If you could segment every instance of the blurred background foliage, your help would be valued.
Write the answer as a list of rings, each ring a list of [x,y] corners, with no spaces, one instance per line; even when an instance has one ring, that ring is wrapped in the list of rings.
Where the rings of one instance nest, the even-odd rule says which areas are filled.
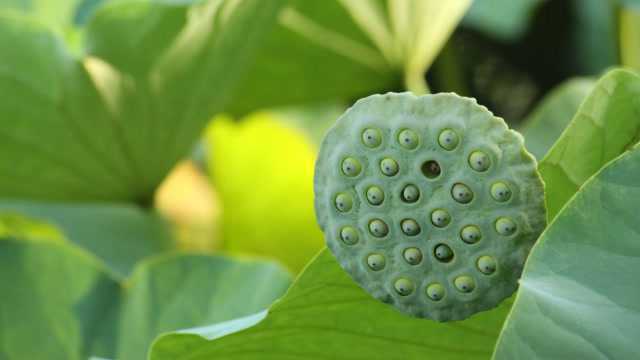
[[[79,289],[97,282],[122,321],[136,321],[132,311],[179,287],[180,279],[194,278],[180,290],[188,296],[211,296],[225,281],[196,286],[228,273],[224,265],[246,267],[244,275],[254,279],[246,288],[268,281],[275,285],[243,309],[231,306],[238,298],[221,298],[218,304],[199,304],[194,314],[182,314],[170,303],[158,305],[157,314],[168,314],[161,326],[147,328],[134,343],[117,344],[116,336],[105,339],[76,339],[71,351],[86,353],[136,358],[159,332],[225,320],[259,311],[284,292],[290,274],[298,274],[324,244],[314,219],[312,187],[314,159],[324,132],[357,98],[386,91],[451,92],[473,97],[525,134],[527,147],[541,160],[606,69],[621,65],[640,71],[640,1],[630,0],[326,0],[203,1],[187,0],[0,0],[0,48],[15,49],[0,61],[0,109],[3,113],[1,156],[18,159],[20,166],[6,160],[0,169],[0,237],[7,239],[7,253],[50,251],[50,258],[33,260],[45,269],[68,257],[69,273],[87,271],[87,277],[61,276],[51,280],[59,284],[78,281]],[[75,119],[89,146],[81,146],[64,128],[69,117]],[[39,291],[41,284],[25,275],[25,283],[33,282],[33,291],[14,295],[14,304]],[[6,254],[4,269],[23,264]],[[122,124],[122,134],[100,126],[108,123]],[[147,280],[165,287],[141,290]],[[82,317],[80,328],[90,327],[92,317]],[[54,239],[56,244],[35,242],[34,238]],[[88,303],[87,308],[100,309],[103,303]],[[248,260],[238,260],[238,254],[253,256]],[[121,285],[134,295],[121,295]],[[74,303],[72,298],[60,299],[61,304]],[[267,267],[267,280],[259,278]]]

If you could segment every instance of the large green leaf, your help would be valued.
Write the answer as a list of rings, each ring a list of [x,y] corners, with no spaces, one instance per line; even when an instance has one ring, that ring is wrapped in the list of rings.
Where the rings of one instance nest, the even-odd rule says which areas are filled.
[[[240,261],[221,256],[189,255],[174,255],[156,258],[141,264],[127,281],[120,283],[93,257],[72,245],[58,242],[0,238],[0,251],[0,358],[4,360],[25,360],[56,359],[83,360],[93,356],[133,360],[144,359],[149,343],[160,333],[185,327],[200,326],[213,321],[222,321],[253,313],[266,307],[285,290],[290,280],[289,275],[280,267],[268,262]]]
[[[360,0],[356,1],[342,0],[311,1],[305,0],[295,0],[279,14],[278,26],[269,34],[264,47],[257,56],[229,109],[234,113],[243,114],[260,107],[337,99],[348,100],[375,92],[386,91],[404,86],[419,92],[425,92],[424,74],[470,4],[469,0],[455,0],[443,2],[438,0]]]
[[[206,336],[212,340],[191,333],[177,333],[165,335],[157,340],[151,350],[150,360],[248,359],[415,359],[436,358],[459,359],[488,359],[492,353],[495,340],[511,302],[507,301],[496,309],[476,315],[463,322],[442,323],[405,316],[391,307],[376,300],[356,285],[353,281],[340,267],[329,251],[325,249],[304,271],[281,300],[273,305],[263,320],[261,314],[217,327]],[[219,335],[251,325],[257,321],[256,325],[216,339]]]
[[[562,207],[590,176],[596,173],[602,166],[623,152],[640,139],[640,77],[633,73],[625,70],[612,70],[600,79],[578,110],[572,121],[559,139],[540,163],[539,168],[546,185],[545,193],[549,220],[553,219]]]
[[[637,220],[637,201],[640,197],[640,147],[618,158],[589,180],[559,214],[534,247],[525,268],[516,300],[497,345],[495,359],[634,359],[640,357],[640,346],[638,340],[640,325],[640,288],[637,283],[640,270],[640,224]]]
[[[525,138],[525,143],[527,150],[533,154],[536,158],[541,159],[560,136],[575,114],[585,97],[590,93],[596,81],[585,78],[577,78],[569,80],[555,88],[543,98],[541,102],[528,117],[524,120],[523,125],[520,131]]]
[[[244,67],[276,19],[276,15],[284,0],[267,1],[249,0],[157,2],[140,0],[110,3],[99,10],[88,25],[86,36],[86,56],[77,60],[45,27],[26,18],[13,15],[0,15],[0,47],[11,50],[4,53],[0,65],[0,121],[12,126],[2,126],[0,150],[6,160],[0,164],[0,197],[72,201],[105,200],[134,201],[149,205],[156,187],[180,158],[186,155],[210,116],[222,109],[235,83],[242,77]]]
[[[143,258],[175,248],[175,241],[172,237],[168,226],[163,219],[153,213],[149,213],[134,205],[98,204],[90,205],[42,203],[22,201],[0,201],[0,211],[22,214],[45,221],[59,228],[67,239],[85,249],[102,260],[110,270],[119,278],[123,278],[129,275],[135,265]]]

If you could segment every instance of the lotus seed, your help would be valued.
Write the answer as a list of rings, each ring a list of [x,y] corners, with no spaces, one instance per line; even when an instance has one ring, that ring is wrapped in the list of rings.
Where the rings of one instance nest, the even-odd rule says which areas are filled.
[[[343,159],[342,166],[342,171],[346,176],[350,177],[354,177],[358,175],[361,171],[361,167],[360,163],[357,159],[350,157]]]
[[[505,217],[501,217],[496,221],[495,226],[496,230],[500,235],[507,236],[511,235],[516,232],[517,227],[516,223],[512,220],[509,218]]]
[[[451,219],[450,215],[449,214],[446,210],[441,209],[437,209],[431,213],[431,221],[434,226],[441,228],[445,227],[450,223]]]
[[[352,245],[356,244],[359,240],[359,236],[357,230],[354,228],[350,226],[346,226],[341,229],[340,233],[340,237],[343,242],[348,245]]]
[[[406,278],[398,278],[394,283],[394,287],[397,293],[402,296],[408,296],[414,291],[415,287],[414,283],[410,280]]]
[[[380,130],[371,128],[368,128],[363,132],[362,137],[362,141],[365,146],[372,148],[378,147],[381,144],[382,140],[382,136]]]
[[[496,262],[494,258],[490,256],[485,255],[478,258],[476,265],[477,265],[478,270],[484,274],[489,275],[495,272],[496,270]]]
[[[420,190],[414,185],[406,185],[402,191],[401,197],[403,201],[409,203],[413,203],[417,201],[419,199],[420,195]]]
[[[482,235],[479,227],[474,225],[468,225],[463,228],[460,234],[461,239],[465,242],[471,244],[473,244],[477,242],[481,239]]]
[[[414,131],[407,129],[403,130],[402,130],[398,136],[398,141],[400,145],[406,148],[411,150],[416,148],[418,145],[419,141],[418,136]]]
[[[387,176],[393,176],[397,174],[399,170],[399,167],[396,161],[390,158],[386,158],[381,161],[380,166],[382,173]]]
[[[429,285],[426,289],[426,293],[429,298],[434,301],[438,301],[442,299],[444,297],[445,293],[445,289],[441,284],[437,283],[434,283]]]
[[[485,172],[490,166],[491,162],[489,156],[485,153],[481,151],[473,151],[469,157],[469,163],[470,167],[476,171],[481,172]]]
[[[459,142],[459,138],[456,132],[450,129],[444,129],[440,134],[438,138],[438,142],[440,146],[446,150],[452,150],[456,148]]]
[[[438,244],[434,249],[434,255],[436,259],[442,262],[448,262],[452,260],[454,256],[454,254],[452,250],[448,245],[444,244]]]
[[[380,205],[384,200],[385,196],[383,191],[380,187],[376,186],[372,186],[367,189],[366,195],[368,202],[372,205]]]
[[[403,251],[403,256],[407,263],[411,264],[412,265],[416,265],[420,263],[422,259],[422,253],[418,248],[412,247],[408,248]]]
[[[407,235],[412,236],[417,235],[420,231],[420,227],[418,223],[414,220],[412,219],[403,219],[401,223],[401,227],[403,232]]]
[[[367,258],[367,264],[369,268],[375,271],[379,271],[383,269],[386,265],[386,261],[384,256],[380,254],[374,253],[375,254],[370,254]]]
[[[341,212],[347,212],[351,210],[353,205],[353,200],[351,195],[347,193],[343,192],[344,193],[339,193],[336,197],[335,202],[336,208]]]
[[[369,222],[369,230],[372,235],[376,237],[383,237],[387,235],[388,233],[388,228],[387,224],[383,221],[379,219],[375,219]]]
[[[500,202],[504,202],[508,201],[511,197],[511,191],[507,184],[503,182],[495,182],[491,187],[491,195],[496,201]]]
[[[469,203],[473,199],[474,195],[471,189],[466,185],[461,183],[457,183],[452,187],[451,192],[453,199],[459,203],[465,204]]]
[[[472,292],[475,288],[475,281],[469,276],[460,276],[455,278],[454,282],[455,288],[461,292],[466,293]]]
[[[438,162],[434,160],[431,160],[424,162],[421,167],[421,170],[424,176],[430,179],[433,179],[437,177],[441,174],[441,168]]]

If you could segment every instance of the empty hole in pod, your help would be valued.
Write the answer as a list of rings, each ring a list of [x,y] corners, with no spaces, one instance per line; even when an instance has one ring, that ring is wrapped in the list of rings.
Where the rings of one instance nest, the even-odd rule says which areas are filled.
[[[399,168],[398,164],[394,159],[388,158],[384,158],[380,163],[380,168],[383,174],[387,176],[393,176],[397,174],[399,170]]]
[[[363,131],[362,136],[362,141],[365,146],[372,148],[378,147],[381,144],[382,140],[382,135],[380,130],[373,128],[368,128]]]
[[[374,271],[378,271],[382,270],[385,266],[386,264],[386,260],[385,258],[382,254],[374,253],[367,256],[366,261],[369,268]]]
[[[475,225],[467,225],[461,230],[460,235],[461,238],[464,242],[469,244],[473,244],[479,241],[482,237],[481,231],[479,227]]]
[[[417,186],[410,184],[404,187],[402,191],[401,196],[402,201],[406,202],[407,203],[414,203],[419,200],[420,195],[420,191]]]
[[[459,142],[459,137],[457,133],[453,130],[449,129],[445,129],[439,134],[438,141],[439,145],[444,149],[449,151],[454,149],[458,146]]]
[[[424,176],[430,179],[437,178],[441,173],[441,168],[438,162],[434,160],[429,160],[424,162],[421,166],[421,170]]]
[[[454,252],[453,251],[448,245],[444,244],[439,244],[437,245],[436,245],[433,251],[434,256],[438,261],[447,263],[448,262],[452,260],[454,256]]]
[[[449,214],[446,210],[442,209],[435,209],[431,214],[431,221],[434,226],[441,228],[445,227],[450,223],[451,219],[450,215]]]
[[[490,157],[486,153],[482,151],[477,150],[472,152],[469,156],[468,161],[470,167],[474,170],[479,172],[483,172],[489,169],[491,162]]]
[[[351,210],[353,205],[353,201],[352,197],[349,193],[343,192],[338,194],[337,195],[335,199],[335,205],[339,212],[347,212]]]
[[[440,301],[445,295],[445,290],[444,286],[439,283],[432,283],[426,287],[426,294],[428,298],[434,301]]]
[[[343,174],[349,177],[354,177],[361,173],[362,168],[360,162],[356,159],[352,157],[346,157],[342,162],[342,170]]]
[[[421,230],[419,225],[416,220],[412,219],[405,219],[401,221],[401,228],[404,234],[411,236],[417,235],[420,231]]]
[[[379,205],[383,202],[385,197],[384,192],[380,187],[376,186],[371,186],[367,189],[366,193],[366,197],[368,202],[372,205]]]
[[[511,218],[507,217],[501,217],[496,220],[495,224],[495,228],[498,234],[505,236],[507,236],[511,235],[516,232],[517,228],[516,224]]]
[[[359,235],[357,230],[353,227],[349,226],[346,226],[341,228],[340,233],[340,237],[343,243],[347,244],[348,245],[352,245],[356,244],[359,240]]]
[[[407,296],[414,292],[415,287],[414,283],[410,279],[402,277],[403,278],[398,278],[394,283],[394,288],[397,293],[402,296]]]
[[[398,143],[403,147],[407,149],[414,149],[418,146],[419,142],[419,138],[417,134],[413,131],[409,129],[403,129],[398,135]]]
[[[388,227],[386,223],[380,219],[374,219],[369,222],[369,230],[372,235],[376,237],[383,237],[387,235],[388,233]]]
[[[470,276],[462,275],[464,276],[459,276],[455,278],[454,283],[454,285],[458,291],[465,293],[469,293],[473,291],[475,288],[475,281]]]
[[[459,203],[466,204],[473,200],[474,195],[471,189],[466,185],[462,183],[457,183],[452,186],[451,193],[454,200]]]
[[[493,257],[486,255],[479,257],[476,263],[476,265],[479,271],[484,274],[488,275],[492,274],[496,271],[496,267],[497,267],[496,261]]]
[[[403,256],[406,262],[410,264],[411,265],[415,265],[419,264],[422,260],[423,255],[419,248],[413,247],[409,247],[411,248],[406,248],[403,252]]]
[[[506,183],[502,182],[495,182],[491,187],[490,191],[493,199],[499,202],[504,202],[508,201],[511,197],[512,193],[510,187]]]

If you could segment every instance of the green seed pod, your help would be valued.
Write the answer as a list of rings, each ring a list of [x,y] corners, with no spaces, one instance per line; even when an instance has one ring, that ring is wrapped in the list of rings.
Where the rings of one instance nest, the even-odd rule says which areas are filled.
[[[475,288],[475,281],[469,276],[460,276],[455,278],[454,283],[455,286],[457,290],[464,293],[468,293],[472,292]]]
[[[373,296],[409,315],[443,321],[460,320],[496,306],[515,291],[528,251],[546,225],[543,188],[535,160],[524,149],[522,137],[474,100],[451,94],[416,96],[405,93],[376,95],[360,100],[338,120],[323,141],[316,163],[314,184],[316,215],[329,247],[339,263],[360,286]]]
[[[405,148],[410,150],[414,149],[418,146],[419,142],[419,139],[417,134],[413,131],[408,129],[404,129],[399,133],[398,138],[398,143]]]
[[[366,195],[368,202],[372,205],[380,205],[384,200],[385,196],[383,191],[380,187],[376,186],[372,186],[367,189]]]
[[[517,228],[517,226],[515,222],[511,219],[506,217],[501,217],[496,221],[495,226],[497,233],[504,236],[509,236],[516,232]]]
[[[381,144],[382,140],[382,135],[379,129],[370,128],[363,131],[362,137],[362,141],[364,145],[370,148],[375,148],[379,146]]]
[[[428,298],[434,301],[440,301],[445,295],[445,287],[438,283],[434,283],[429,285],[428,285],[426,289],[426,293]]]
[[[378,271],[382,270],[385,266],[386,265],[386,261],[384,256],[380,254],[375,253],[369,255],[366,260],[368,267],[374,271]]]
[[[495,272],[497,266],[496,262],[494,258],[490,256],[485,255],[480,257],[479,257],[476,264],[479,271],[483,273],[484,274],[489,275]]]
[[[460,238],[465,242],[469,244],[473,244],[477,242],[481,239],[482,236],[481,231],[478,226],[472,225],[468,225],[463,228],[460,234]]]
[[[471,189],[467,185],[460,183],[455,183],[451,190],[451,194],[454,200],[460,203],[465,204],[469,203],[473,199],[474,195]]]
[[[417,201],[419,199],[420,195],[420,190],[414,185],[406,185],[402,191],[401,197],[404,202],[409,203],[413,203]]]
[[[404,234],[411,236],[417,235],[420,231],[420,227],[418,223],[415,220],[411,219],[403,219],[401,223],[401,227]]]
[[[499,202],[504,202],[508,201],[511,197],[511,191],[507,184],[503,182],[495,182],[491,187],[491,194],[492,198]]]
[[[369,230],[372,236],[379,237],[379,238],[384,237],[388,234],[388,228],[387,224],[383,221],[379,219],[375,219],[369,222]]]
[[[351,210],[353,206],[353,201],[352,196],[348,193],[343,192],[338,194],[335,199],[335,206],[339,212],[347,212]]]
[[[360,162],[356,159],[351,157],[348,157],[343,160],[342,165],[341,164],[343,174],[349,177],[354,177],[360,174],[360,173],[362,169]]]
[[[407,296],[414,292],[415,287],[414,283],[410,280],[406,278],[398,278],[394,283],[394,287],[397,293],[402,296]]]
[[[412,247],[408,248],[403,251],[403,256],[407,263],[412,264],[410,265],[415,265],[419,264],[422,260],[422,253],[418,248]]]
[[[440,134],[438,138],[438,142],[441,147],[446,150],[451,150],[455,149],[458,145],[459,141],[459,137],[456,132],[450,129],[444,129]]]
[[[431,213],[431,221],[434,226],[441,228],[445,227],[450,223],[451,219],[451,217],[449,213],[445,210],[441,209],[437,209]]]
[[[397,174],[399,170],[399,167],[396,161],[390,158],[386,158],[382,160],[380,164],[380,168],[383,174],[387,176],[393,176]]]
[[[350,226],[346,226],[341,229],[340,233],[340,237],[343,242],[348,245],[353,245],[357,243],[359,239],[359,237],[358,233],[356,229]]]
[[[491,161],[488,155],[481,151],[475,151],[470,154],[469,159],[469,163],[470,167],[476,171],[481,172],[487,171],[491,165]]]

